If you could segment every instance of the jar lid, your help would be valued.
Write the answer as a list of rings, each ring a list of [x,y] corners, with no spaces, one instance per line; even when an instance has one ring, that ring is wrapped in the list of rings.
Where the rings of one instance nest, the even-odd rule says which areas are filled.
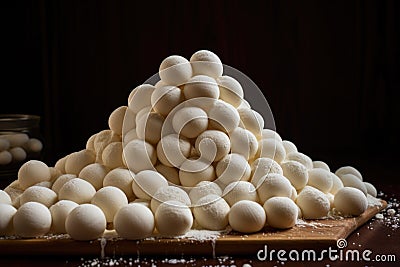
[[[35,115],[19,114],[0,114],[0,131],[9,130],[20,130],[38,127],[39,125],[40,120],[40,116]]]

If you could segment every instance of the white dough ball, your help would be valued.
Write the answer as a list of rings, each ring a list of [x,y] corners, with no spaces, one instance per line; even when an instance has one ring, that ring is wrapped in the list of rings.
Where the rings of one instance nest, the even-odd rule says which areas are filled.
[[[18,173],[18,180],[20,185],[22,189],[25,189],[33,185],[43,181],[49,181],[51,177],[51,174],[49,169],[47,165],[44,163],[40,161],[34,160],[30,160],[22,165],[19,170]]]
[[[136,139],[140,139],[139,138],[137,134],[136,128],[134,128],[132,129],[125,134],[123,138],[123,143],[124,147],[131,141]]]
[[[95,189],[98,190],[102,187],[103,187],[103,182],[104,178],[108,172],[109,171],[107,167],[101,164],[97,163],[93,163],[86,166],[81,170],[78,176],[80,178],[87,181],[92,184]]]
[[[137,134],[140,139],[145,140],[150,143],[154,145],[158,144],[157,143],[161,138],[161,133],[164,121],[164,117],[159,114],[155,112],[151,112],[151,113],[145,115],[139,118],[137,122],[136,128]]]
[[[65,169],[66,173],[78,175],[82,169],[86,166],[95,162],[96,158],[95,154],[91,151],[85,149],[78,152],[75,152],[69,155],[66,161],[65,165]]]
[[[298,216],[298,208],[296,204],[290,198],[284,197],[272,197],[265,202],[263,207],[266,213],[267,220],[267,224],[273,228],[284,229],[292,228],[296,223]]]
[[[363,179],[361,173],[355,168],[351,166],[346,166],[342,167],[337,170],[336,170],[335,174],[340,178],[344,175],[347,174],[351,174],[355,176],[361,180],[362,181]]]
[[[154,110],[158,113],[165,117],[178,105],[183,101],[183,97],[182,90],[179,88],[175,86],[162,86],[155,89],[152,94],[151,99],[151,104]]]
[[[119,236],[126,239],[131,240],[143,239],[151,236],[154,230],[155,226],[155,222],[153,214],[149,208],[144,205],[137,203],[132,203],[121,208],[115,215],[113,223],[115,229]]]
[[[189,80],[188,80],[184,87],[183,92],[186,99],[209,98],[214,99],[218,99],[220,94],[218,86],[215,80],[216,79],[211,78],[211,77],[203,75],[196,75],[198,76],[194,76]]]
[[[275,139],[279,141],[280,142],[282,142],[282,138],[281,137],[275,130],[267,129],[263,129],[261,135],[262,133],[262,139]]]
[[[10,142],[5,138],[0,135],[0,152],[3,151],[8,150],[10,147]]]
[[[295,201],[296,200],[298,193],[297,195],[297,191],[292,185],[292,192],[290,198],[291,200]]]
[[[5,191],[9,196],[11,200],[13,206],[17,208],[19,207],[19,198],[21,194],[22,194],[24,190],[22,188],[19,183],[19,180],[16,180],[14,181],[4,189],[4,193]]]
[[[65,174],[66,173],[65,168],[65,164],[68,156],[66,156],[60,159],[55,163],[54,168],[55,168],[61,172],[63,174]]]
[[[310,170],[308,170],[308,175],[309,177],[308,181],[308,185],[312,186],[325,193],[328,193],[332,189],[333,183],[330,172],[324,169],[320,168],[314,168]]]
[[[368,182],[364,182],[364,184],[367,190],[367,193],[372,196],[375,197],[377,196],[377,191],[375,187],[375,186]]]
[[[244,96],[243,89],[241,85],[237,80],[232,77],[228,76],[221,76],[216,80],[220,90],[220,98],[224,101],[230,104],[236,108],[240,106],[241,103]]]
[[[190,156],[192,146],[189,140],[185,137],[181,137],[177,134],[169,134],[171,135],[164,136],[157,145],[157,156],[160,162],[165,165],[171,167],[180,167],[185,160]]]
[[[223,66],[221,61],[218,56],[214,53],[210,51],[206,50],[200,50],[196,52],[191,56],[190,61],[193,71],[193,75],[206,75],[215,78],[222,76],[223,70]]]
[[[309,178],[308,170],[307,169],[304,165],[297,161],[286,161],[281,164],[281,166],[283,171],[283,175],[287,178],[296,189],[299,190],[305,187],[308,182]]]
[[[0,236],[9,236],[13,234],[14,234],[13,222],[13,218],[15,214],[17,211],[13,206],[9,204],[5,204],[0,202]]]
[[[227,155],[218,162],[216,166],[216,174],[218,178],[214,181],[222,187],[220,188],[225,188],[229,184],[233,182],[243,180],[241,181],[246,181],[250,180],[251,170],[250,166],[245,158],[239,154],[233,153]]]
[[[54,181],[54,182],[51,188],[54,192],[58,194],[60,189],[61,189],[64,184],[71,180],[75,178],[77,178],[77,176],[73,174],[64,174],[60,176]]]
[[[6,165],[10,163],[11,163],[13,158],[11,153],[8,151],[1,151],[0,154],[0,165]]]
[[[44,205],[48,208],[52,205],[57,202],[57,194],[52,190],[48,188],[40,186],[32,186],[28,188],[27,188],[21,196],[20,199],[20,204],[22,205],[29,202],[36,202],[40,203]]]
[[[215,171],[213,166],[208,163],[210,162],[200,159],[193,159],[189,158],[182,164],[179,172],[179,176],[181,185],[188,187],[193,187],[197,184],[202,181],[213,181],[215,178]]]
[[[298,152],[296,145],[292,142],[287,140],[283,140],[282,143],[283,147],[285,148],[286,154],[286,155],[293,152]]]
[[[128,98],[128,105],[130,109],[136,113],[137,113],[142,109],[147,106],[151,106],[151,96],[155,88],[153,85],[148,84],[138,85],[135,89],[133,89]]]
[[[107,222],[113,222],[114,217],[118,210],[122,207],[128,204],[128,200],[124,192],[118,188],[111,186],[106,187],[102,188],[96,192],[91,201],[91,203],[99,207],[103,212],[106,218]]]
[[[132,183],[132,188],[135,195],[139,198],[146,199],[150,200],[154,195],[159,188],[168,186],[168,181],[159,173],[155,171],[149,170],[143,170],[135,175],[135,176]]]
[[[156,227],[159,233],[164,236],[176,236],[183,235],[189,231],[193,223],[193,218],[192,213],[189,207],[183,203],[173,200],[169,200],[160,204],[155,213],[155,219]]]
[[[48,233],[50,229],[52,221],[51,213],[47,207],[40,203],[34,202],[29,202],[21,205],[15,214],[13,220],[13,224],[16,235],[25,238],[32,238],[42,236]]]
[[[233,230],[243,233],[252,233],[260,231],[265,225],[267,216],[262,206],[256,202],[248,200],[242,200],[235,203],[231,208],[229,214],[229,224]]]
[[[100,208],[92,204],[82,204],[73,209],[68,215],[66,219],[65,225],[66,231],[74,240],[83,240],[81,241],[90,240],[94,240],[102,236],[106,228],[106,219],[104,214]]]
[[[102,155],[103,151],[107,145],[113,142],[117,142],[121,141],[121,136],[114,133],[110,130],[104,130],[96,134],[96,136],[94,140],[94,149],[96,157],[97,162],[102,163]]]
[[[330,172],[330,168],[329,167],[325,162],[321,161],[313,161],[313,168],[321,168],[326,170]]]
[[[343,174],[340,176],[338,177],[340,178],[342,182],[344,187],[353,187],[358,189],[362,191],[365,195],[366,197],[367,193],[367,189],[365,185],[362,180],[358,177],[352,174],[348,173],[349,174]]]
[[[50,181],[46,181],[42,183],[49,183],[52,185],[49,187],[50,189],[55,180],[63,174],[63,173],[56,168],[54,167],[49,167],[50,174],[51,176]]]
[[[231,147],[231,152],[233,153],[237,153],[243,155],[247,160],[252,158],[256,155],[258,148],[258,143],[257,139],[253,133],[246,129],[245,129],[238,127],[230,133]]]
[[[281,167],[277,162],[272,159],[268,158],[257,158],[251,165],[251,170],[252,172],[251,177],[251,181],[254,186],[258,185],[260,181],[260,179],[266,175],[274,173],[278,174],[283,175],[283,171]]]
[[[228,136],[224,132],[216,130],[206,130],[198,136],[195,142],[195,148],[198,154],[200,154],[202,158],[210,162],[214,162],[219,161],[229,153],[230,149],[230,140]]]
[[[228,204],[221,196],[211,194],[200,198],[193,210],[193,214],[198,224],[202,227],[209,230],[221,230],[225,229],[228,224],[230,208]]]
[[[109,117],[108,122],[109,127],[115,134],[122,135],[123,130],[122,132],[123,127],[124,119],[126,111],[129,108],[126,106],[120,106],[111,113]]]
[[[151,106],[147,106],[143,108],[136,114],[135,119],[136,128],[135,126],[136,129],[138,124],[139,123],[141,118],[144,116],[146,117],[147,116],[152,112],[152,108]]]
[[[330,204],[329,200],[325,194],[319,190],[310,186],[305,186],[298,195],[296,201],[297,205],[301,208],[302,214],[305,219],[319,219],[323,217],[327,216],[330,209]]]
[[[270,198],[275,196],[290,197],[292,194],[292,187],[288,179],[283,176],[279,174],[277,174],[271,173],[260,179],[258,186],[256,186],[257,191],[260,201],[260,203],[263,203]]]
[[[0,204],[6,204],[11,205],[12,203],[11,199],[8,193],[2,190],[0,190]]]
[[[126,108],[125,114],[123,118],[122,127],[122,133],[119,135],[123,136],[131,130],[136,128],[136,118],[137,114],[132,111],[132,109],[128,108],[127,110]]]
[[[284,160],[286,156],[286,152],[282,144],[279,140],[270,138],[268,139],[263,139],[259,141],[258,150],[256,157],[270,158],[274,160],[279,163],[280,163]]]
[[[208,118],[207,114],[203,109],[196,107],[183,107],[177,111],[174,115],[172,119],[172,125],[175,132],[184,136],[188,138],[195,138],[200,134],[207,129],[208,125]]]
[[[357,188],[349,187],[343,187],[335,194],[334,203],[335,209],[344,215],[349,215],[358,216],[362,214],[366,210],[368,206],[368,202],[366,197],[364,193]]]
[[[235,129],[239,126],[240,118],[239,114],[235,107],[234,107],[228,103],[224,102],[225,101],[217,100],[208,112],[209,122],[209,128],[222,131],[229,133]]]
[[[251,109],[251,105],[250,104],[247,100],[243,99],[242,98],[240,105],[236,108],[239,109],[243,108],[247,108]]]
[[[222,196],[222,191],[221,189],[216,183],[208,181],[201,181],[194,187],[190,190],[189,196],[191,200],[191,203],[196,204],[201,198],[211,194],[214,195]]]
[[[182,189],[175,186],[169,186],[165,187],[162,187],[158,189],[151,200],[151,209],[155,214],[157,210],[161,203],[168,201],[178,201],[183,204],[187,206],[191,206],[191,201],[187,193],[183,190]]]
[[[135,173],[145,170],[153,169],[157,159],[156,151],[153,146],[145,141],[141,140],[133,140],[128,143],[125,147],[123,151],[127,167]]]
[[[96,192],[95,188],[88,182],[82,179],[78,178],[74,178],[63,185],[59,191],[58,196],[59,196],[59,200],[70,200],[75,202],[78,204],[89,203]]]
[[[332,187],[330,191],[331,194],[335,195],[338,190],[344,187],[343,183],[338,176],[333,173],[330,173],[332,181]]]
[[[27,154],[23,148],[19,147],[14,147],[9,150],[9,151],[11,154],[14,161],[24,161],[26,159],[27,155]]]
[[[178,86],[183,84],[191,78],[193,73],[192,71],[192,67],[189,61],[185,58],[181,56],[176,55],[172,55],[164,59],[160,65],[159,70],[159,76],[163,82],[169,85],[176,85]]]
[[[52,216],[52,221],[51,232],[54,233],[60,234],[64,234],[66,233],[65,224],[66,219],[69,214],[72,210],[78,206],[78,204],[72,201],[68,200],[61,200],[56,203],[50,207],[50,211]]]
[[[155,169],[161,174],[168,180],[169,185],[180,185],[179,175],[179,171],[177,168],[166,166],[162,164],[159,164],[155,166]]]
[[[251,201],[258,202],[258,197],[256,189],[252,183],[244,181],[236,181],[238,182],[233,182],[226,186],[224,190],[222,195],[223,197],[231,207],[236,203],[242,200],[247,200]]]
[[[120,167],[124,167],[123,159],[123,149],[122,142],[112,142],[103,150],[102,157],[102,161],[105,166],[111,169],[114,169]]]
[[[13,133],[9,134],[3,135],[1,137],[9,141],[10,147],[21,147],[25,145],[28,141],[29,140],[29,136],[27,134],[23,133]]]
[[[313,164],[311,158],[304,154],[299,152],[292,152],[288,154],[287,153],[286,160],[291,161],[296,161],[304,165],[307,169],[311,169],[313,168]]]
[[[253,133],[257,138],[257,139],[261,139],[262,137],[262,131],[264,127],[264,120],[262,116],[256,111],[249,108],[239,108],[238,111],[243,127]]]
[[[132,199],[136,197],[135,196],[132,189],[132,185],[133,179],[135,175],[134,173],[127,169],[121,168],[111,170],[104,178],[103,183],[103,187],[112,186],[116,187],[120,189],[124,192],[128,199]]]

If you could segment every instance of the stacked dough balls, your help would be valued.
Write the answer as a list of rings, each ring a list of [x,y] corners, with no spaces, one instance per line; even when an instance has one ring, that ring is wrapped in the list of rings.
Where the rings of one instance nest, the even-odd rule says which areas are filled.
[[[127,106],[118,107],[109,117],[109,128],[91,136],[83,150],[69,154],[50,167],[39,161],[29,161],[20,168],[17,179],[0,193],[0,235],[15,235],[23,237],[33,237],[53,233],[67,233],[73,238],[79,240],[91,240],[101,237],[106,229],[115,229],[120,236],[127,239],[142,239],[157,233],[162,236],[172,236],[183,235],[192,228],[214,230],[224,230],[229,224],[234,230],[244,233],[260,232],[265,226],[284,229],[293,227],[298,218],[322,219],[334,208],[343,215],[356,216],[364,212],[367,207],[367,195],[376,196],[376,190],[371,184],[364,182],[360,173],[352,167],[342,167],[333,174],[326,163],[312,160],[307,155],[300,153],[292,142],[283,139],[274,130],[264,129],[263,117],[245,101],[243,90],[239,82],[232,77],[223,75],[223,66],[218,56],[209,51],[202,50],[193,54],[189,61],[181,56],[170,56],[161,63],[159,73],[161,80],[154,85],[144,84],[135,88],[129,96]]]
[[[43,145],[41,141],[35,138],[30,138],[27,134],[23,133],[14,133],[10,132],[10,133],[4,132],[6,133],[0,134],[0,166],[9,164],[15,162],[21,162],[25,160],[29,154],[35,153],[39,153],[42,149]]]

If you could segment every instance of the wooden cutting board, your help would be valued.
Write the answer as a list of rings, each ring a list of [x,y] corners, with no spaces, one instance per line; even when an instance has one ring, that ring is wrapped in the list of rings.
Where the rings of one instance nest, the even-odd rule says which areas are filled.
[[[96,257],[107,256],[129,256],[134,257],[148,255],[167,256],[198,255],[205,256],[228,255],[254,255],[266,245],[271,249],[288,249],[305,248],[322,249],[336,245],[337,240],[347,238],[352,232],[365,223],[386,207],[387,203],[382,200],[382,206],[369,207],[361,216],[353,218],[338,219],[308,220],[296,225],[293,229],[284,230],[266,229],[262,232],[246,235],[235,233],[224,234],[213,240],[195,240],[184,238],[175,239],[157,238],[138,241],[132,241],[117,239],[105,239],[93,241],[75,241],[68,238],[61,239],[57,238],[23,239],[12,240],[8,239],[0,240],[0,256],[16,256],[27,255],[44,256],[49,255],[58,256],[92,256]]]

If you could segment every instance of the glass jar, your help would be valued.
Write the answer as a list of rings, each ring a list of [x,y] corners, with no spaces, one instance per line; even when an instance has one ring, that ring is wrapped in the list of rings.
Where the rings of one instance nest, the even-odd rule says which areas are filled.
[[[33,159],[41,160],[43,153],[43,140],[40,134],[40,130],[39,126],[40,122],[40,117],[35,115],[9,114],[0,114],[0,189],[3,189],[13,181],[17,179],[17,174],[21,165],[27,161]]]

